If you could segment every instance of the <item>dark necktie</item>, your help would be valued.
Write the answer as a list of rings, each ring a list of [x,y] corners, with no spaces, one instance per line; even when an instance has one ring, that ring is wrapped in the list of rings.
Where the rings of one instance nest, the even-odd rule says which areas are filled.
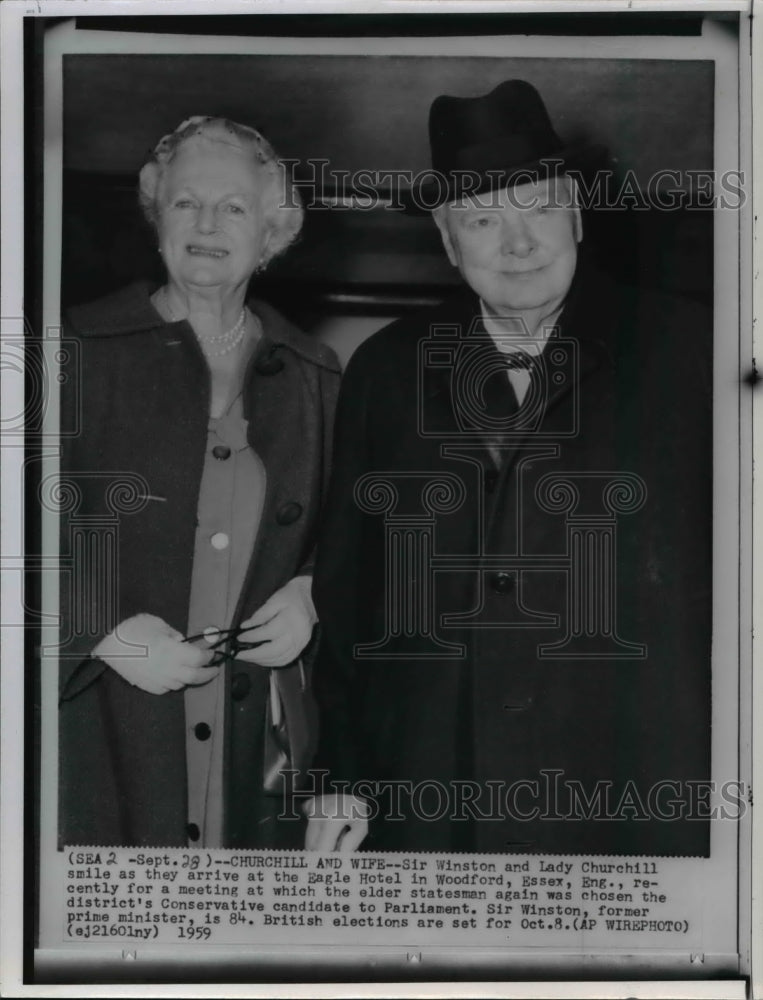
[[[521,407],[515,391],[509,377],[509,370],[527,369],[527,355],[517,352],[509,354],[500,354],[501,367],[492,372],[483,384],[484,412],[486,417],[485,424],[485,439],[491,455],[496,465],[500,465],[502,460],[501,449],[510,446],[518,429],[516,419]]]

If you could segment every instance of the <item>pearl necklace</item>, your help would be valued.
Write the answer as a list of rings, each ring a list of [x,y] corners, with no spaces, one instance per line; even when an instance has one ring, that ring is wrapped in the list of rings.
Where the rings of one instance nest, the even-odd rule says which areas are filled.
[[[205,354],[212,357],[219,357],[229,354],[239,346],[244,338],[246,317],[246,307],[243,307],[236,323],[230,329],[219,334],[206,337],[198,337]],[[165,307],[172,322],[179,322],[170,305],[166,286],[163,286],[163,296]],[[217,350],[212,349],[210,345],[217,345]]]

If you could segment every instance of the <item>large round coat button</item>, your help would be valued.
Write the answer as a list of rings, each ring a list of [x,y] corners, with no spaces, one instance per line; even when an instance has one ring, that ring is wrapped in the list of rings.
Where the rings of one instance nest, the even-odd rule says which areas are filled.
[[[297,502],[287,502],[280,507],[276,513],[276,520],[278,524],[284,526],[289,525],[297,521],[303,513],[303,508],[301,504]]]
[[[284,361],[275,355],[272,349],[269,354],[256,362],[255,369],[259,375],[275,375],[284,369]]]
[[[251,680],[247,673],[240,672],[233,675],[231,679],[231,687],[230,691],[233,701],[242,701],[248,694],[251,687]]]
[[[222,461],[227,460],[231,454],[231,448],[224,445],[216,445],[212,450],[212,454],[215,459]]]
[[[205,741],[209,739],[211,735],[211,729],[207,723],[201,722],[194,727],[194,734],[199,741]]]
[[[186,827],[186,832],[189,839],[194,842],[198,840],[200,836],[200,831],[198,825],[194,823],[188,823]]]
[[[491,588],[497,593],[504,594],[510,592],[514,585],[514,579],[512,574],[505,572],[499,572],[494,574],[491,580]]]
[[[210,540],[211,546],[217,550],[223,550],[228,547],[230,539],[226,533],[218,532],[211,536]]]

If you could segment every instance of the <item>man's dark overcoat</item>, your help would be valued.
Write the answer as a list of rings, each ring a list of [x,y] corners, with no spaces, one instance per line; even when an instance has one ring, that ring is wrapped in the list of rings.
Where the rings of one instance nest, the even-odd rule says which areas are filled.
[[[139,612],[155,614],[186,635],[198,496],[207,439],[209,403],[209,372],[189,324],[164,322],[150,305],[149,288],[141,283],[71,312],[67,334],[79,343],[77,370],[63,397],[63,428],[79,426],[79,434],[63,441],[63,480],[81,494],[62,519],[61,555],[76,562],[75,575],[62,574],[63,653],[61,667],[59,840],[65,844],[183,846],[188,843],[183,691],[156,696],[133,687],[99,660],[83,660],[109,628]],[[328,481],[329,453],[340,367],[332,351],[300,333],[266,303],[250,302],[265,331],[245,376],[243,402],[249,440],[265,467],[267,485],[260,525],[234,620],[246,619],[294,575],[311,571],[318,519]],[[231,846],[277,846],[280,835],[272,819],[281,809],[277,797],[263,805],[264,731],[268,670],[239,661],[226,667],[226,843]],[[98,542],[91,556],[112,559],[114,568],[97,573],[72,550],[72,530],[82,555],[82,528],[113,529],[116,512],[119,527],[113,551]]]
[[[704,309],[685,300],[616,285],[581,260],[553,339],[544,349],[545,367],[534,375],[535,418],[503,440],[497,465],[488,449],[496,440],[460,402],[467,392],[448,338],[487,343],[476,297],[467,289],[435,309],[398,321],[365,342],[350,360],[340,392],[333,475],[313,586],[323,635],[314,677],[322,724],[318,762],[336,781],[383,783],[376,805],[366,849],[705,854],[709,849],[705,781],[709,779],[711,595],[711,328]],[[438,564],[431,578],[420,546],[424,535]],[[438,654],[435,642],[462,645],[462,655]],[[440,345],[422,361],[425,340]]]

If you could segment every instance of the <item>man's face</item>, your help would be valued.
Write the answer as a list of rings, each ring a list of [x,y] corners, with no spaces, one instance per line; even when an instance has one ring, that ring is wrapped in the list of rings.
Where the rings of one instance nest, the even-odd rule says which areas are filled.
[[[512,188],[471,197],[445,207],[434,214],[451,263],[458,268],[463,278],[496,316],[508,316],[527,312],[545,316],[555,311],[564,299],[572,281],[577,258],[577,244],[582,236],[579,210],[572,205],[571,184],[565,179],[553,179],[523,184]]]

